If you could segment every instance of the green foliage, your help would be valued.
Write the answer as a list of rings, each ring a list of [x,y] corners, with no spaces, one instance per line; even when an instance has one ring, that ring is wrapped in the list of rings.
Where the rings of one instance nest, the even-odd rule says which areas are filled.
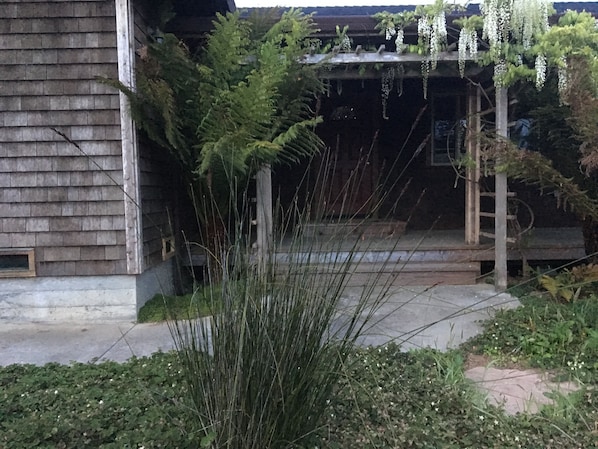
[[[598,382],[598,349],[594,345],[598,323],[596,319],[598,312],[598,297],[592,294],[569,303],[549,300],[535,293],[521,298],[522,306],[516,309],[499,311],[494,318],[486,323],[484,332],[466,344],[470,346],[475,346],[477,350],[495,357],[504,362],[525,362],[534,366],[558,370],[567,375],[581,380],[590,384]]]
[[[463,362],[458,352],[441,353],[432,349],[404,353],[395,345],[391,344],[383,347],[360,349],[351,355],[343,371],[335,394],[332,398],[316,446],[334,449],[357,448],[495,448],[594,447],[596,436],[592,433],[594,421],[598,416],[595,404],[598,399],[594,388],[584,389],[553,406],[545,406],[538,416],[508,416],[498,408],[487,404],[474,387],[463,375]],[[500,321],[501,325],[507,327],[510,323]],[[584,380],[592,381],[587,375]],[[498,341],[492,345],[502,344]]]
[[[0,447],[8,449],[51,448],[107,448],[192,448],[196,437],[189,411],[184,405],[183,398],[186,393],[175,354],[156,354],[152,357],[135,359],[123,364],[113,363],[60,365],[52,363],[41,367],[30,365],[12,365],[0,369]]]
[[[387,11],[382,11],[373,15],[373,17],[377,22],[375,29],[380,30],[380,34],[386,34],[388,29],[396,31],[404,29],[408,26],[413,25],[416,21],[416,15],[415,11],[403,11],[396,13],[391,13]]]
[[[566,268],[553,275],[544,274],[540,276],[539,281],[540,285],[551,295],[553,299],[563,300],[567,302],[571,302],[578,299],[583,291],[586,295],[595,290],[595,282],[598,282],[598,265],[591,264],[576,266],[570,269]]]
[[[313,128],[320,120],[313,115],[310,107],[315,95],[321,87],[313,69],[299,63],[299,58],[308,51],[311,41],[308,36],[314,31],[311,19],[295,9],[284,13],[281,19],[262,36],[253,36],[250,23],[241,19],[238,13],[229,13],[225,16],[219,15],[213,32],[210,36],[198,69],[201,75],[198,110],[201,118],[198,122],[198,164],[195,170],[198,175],[205,175],[211,171],[223,170],[233,176],[246,173],[251,167],[255,168],[262,164],[276,161],[297,162],[299,158],[310,156],[319,149],[321,143]]]
[[[538,44],[539,49],[551,58],[553,65],[558,67],[562,66],[564,58],[575,57],[582,57],[594,60],[598,49],[598,31],[596,30],[595,19],[590,13],[569,10],[559,18],[558,26],[553,26],[548,32],[543,35]]]
[[[178,296],[173,296],[157,294],[139,309],[137,320],[140,323],[165,321],[169,319],[180,318],[190,319],[212,315],[220,310],[221,304],[215,299],[219,296],[215,292],[216,288],[212,287],[200,287],[194,293]]]
[[[323,88],[315,67],[300,63],[300,59],[315,42],[310,36],[314,31],[312,17],[297,10],[285,11],[279,20],[265,28],[257,15],[243,20],[238,12],[218,15],[204,47],[193,56],[187,47],[173,35],[166,35],[140,50],[141,60],[135,89],[116,81],[104,81],[123,91],[130,98],[131,110],[136,123],[153,142],[170,152],[179,163],[184,184],[188,187],[197,214],[204,247],[213,267],[222,262],[227,244],[228,221],[237,206],[232,201],[234,191],[246,185],[246,181],[263,165],[280,163],[293,164],[318,152],[324,145],[315,132],[315,126],[321,120],[312,109],[316,95]]]

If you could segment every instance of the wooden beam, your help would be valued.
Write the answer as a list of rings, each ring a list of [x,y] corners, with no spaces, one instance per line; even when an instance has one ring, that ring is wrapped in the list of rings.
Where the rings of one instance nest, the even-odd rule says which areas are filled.
[[[375,52],[359,52],[328,54],[307,54],[302,58],[302,62],[308,64],[355,65],[368,64],[415,63],[421,63],[427,60],[429,56],[410,53],[385,52],[383,46]],[[459,58],[458,52],[446,52],[439,54],[438,62],[458,62]]]

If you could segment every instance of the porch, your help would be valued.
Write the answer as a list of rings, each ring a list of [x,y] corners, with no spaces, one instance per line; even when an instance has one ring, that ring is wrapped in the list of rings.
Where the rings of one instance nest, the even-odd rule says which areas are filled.
[[[316,273],[319,266],[334,261],[338,262],[350,258],[354,261],[349,287],[363,285],[370,276],[382,273],[382,278],[391,278],[394,285],[468,285],[477,283],[483,274],[482,265],[492,268],[495,255],[493,241],[483,238],[478,245],[465,244],[464,229],[448,230],[409,230],[399,235],[364,237],[356,232],[336,237],[324,232],[314,232],[311,228],[302,245],[298,246],[285,238],[275,250],[275,257],[278,263],[284,263],[289,260],[308,257]],[[580,227],[562,227],[558,228],[534,228],[522,236],[517,243],[509,245],[507,254],[509,262],[520,261],[547,263],[580,259],[585,256],[583,237]]]

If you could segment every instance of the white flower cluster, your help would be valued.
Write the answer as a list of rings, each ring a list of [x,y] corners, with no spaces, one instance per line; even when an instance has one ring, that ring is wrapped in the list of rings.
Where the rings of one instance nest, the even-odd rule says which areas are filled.
[[[501,47],[504,42],[508,40],[509,36],[511,17],[511,0],[486,0],[480,4],[480,9],[484,17],[482,38],[488,40],[491,48]]]
[[[404,42],[404,32],[402,28],[396,29],[391,27],[385,29],[385,36],[387,41],[391,41],[394,37],[396,48],[396,53],[402,53],[405,47]]]
[[[432,70],[436,69],[438,56],[442,49],[447,43],[447,33],[445,12],[443,11],[433,16],[424,15],[418,19],[418,34],[428,48],[427,48]]]
[[[352,45],[351,40],[346,34],[342,39],[340,43],[340,50],[344,52],[350,52],[351,50]]]
[[[396,30],[394,28],[390,27],[386,28],[385,29],[385,37],[387,41],[391,40],[393,36],[397,35],[396,34]]]
[[[525,50],[529,50],[532,47],[534,35],[540,34],[545,32],[549,29],[548,14],[548,1],[544,0],[513,0],[512,9],[512,20],[511,27],[515,38],[521,42]]]
[[[501,59],[495,63],[494,70],[494,82],[496,87],[503,87],[504,85],[504,77],[507,71],[507,64],[505,60]]]
[[[569,74],[568,69],[567,60],[564,55],[561,59],[561,64],[558,68],[558,90],[561,98],[563,98],[568,88],[569,84]]]
[[[541,53],[537,55],[535,62],[536,76],[536,87],[539,91],[543,87],[546,79],[547,67],[547,63],[546,56]]]
[[[398,53],[402,53],[404,49],[405,46],[404,41],[404,32],[402,28],[399,28],[396,32],[395,45],[396,43],[396,52]]]
[[[458,62],[460,74],[463,78],[465,69],[465,64],[469,50],[469,55],[473,60],[477,60],[478,48],[478,44],[477,33],[475,29],[470,29],[463,28],[460,30],[458,46],[459,58]]]

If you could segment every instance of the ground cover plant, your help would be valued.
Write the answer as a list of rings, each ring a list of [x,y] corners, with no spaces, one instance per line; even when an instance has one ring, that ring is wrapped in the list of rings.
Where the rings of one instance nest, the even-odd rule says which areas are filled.
[[[593,291],[570,302],[560,301],[547,292],[532,290],[522,296],[520,300],[522,305],[518,309],[498,311],[493,319],[485,323],[485,332],[466,343],[467,348],[489,356],[499,363],[519,363],[528,366],[567,372],[574,378],[594,383],[598,382],[598,297]]]
[[[393,344],[382,347],[357,349],[351,352],[339,373],[338,381],[315,434],[299,448],[310,448],[593,448],[598,444],[595,423],[598,418],[596,393],[591,384],[553,406],[547,406],[537,415],[506,416],[500,408],[488,405],[463,374],[465,355],[458,351],[443,353],[429,349],[404,353]],[[12,365],[0,369],[0,447],[8,449],[32,448],[77,448],[81,447],[108,448],[197,448],[201,429],[193,428],[193,412],[188,406],[188,393],[175,353],[135,359],[123,364],[108,362],[95,365],[79,364],[68,366],[50,364],[43,367]]]
[[[181,295],[171,295],[157,294],[139,309],[137,320],[139,323],[156,322],[164,321],[168,319],[181,318],[190,319],[203,317],[218,313],[221,305],[219,301],[215,300],[214,293],[214,287],[206,286],[196,288],[194,292]]]
[[[96,364],[76,364],[70,365],[49,364],[42,367],[31,365],[16,365],[0,368],[0,447],[7,449],[14,448],[140,448],[183,448],[198,447],[194,442],[197,436],[190,425],[189,411],[184,404],[185,388],[175,354],[156,354],[149,358],[133,359],[126,363],[107,362]]]

